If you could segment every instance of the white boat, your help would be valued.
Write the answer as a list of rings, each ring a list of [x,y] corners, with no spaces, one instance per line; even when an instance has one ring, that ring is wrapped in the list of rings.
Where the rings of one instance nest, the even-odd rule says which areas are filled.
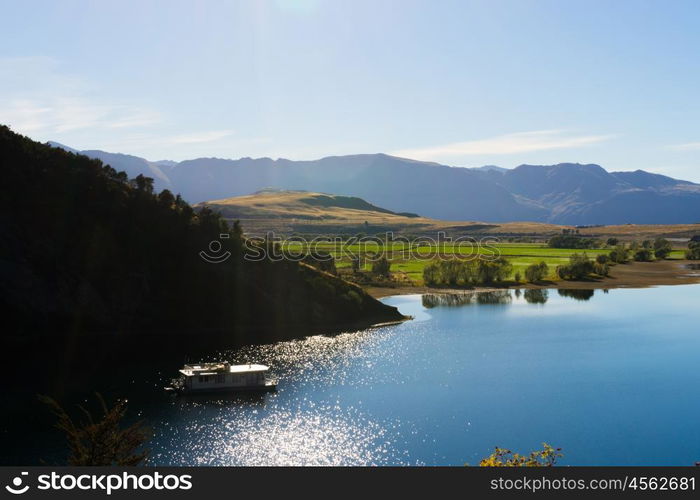
[[[239,391],[268,391],[276,389],[277,381],[268,377],[269,366],[257,364],[231,365],[227,362],[215,362],[211,363],[187,364],[179,371],[180,377],[172,380],[172,385],[165,390],[175,391],[181,393],[194,393],[224,391],[234,392]]]

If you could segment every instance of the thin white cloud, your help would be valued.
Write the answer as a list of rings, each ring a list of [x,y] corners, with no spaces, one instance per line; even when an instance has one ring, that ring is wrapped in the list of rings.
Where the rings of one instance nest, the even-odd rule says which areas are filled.
[[[158,123],[160,119],[159,114],[155,112],[127,106],[100,104],[80,97],[38,97],[34,98],[0,99],[0,122],[8,125],[14,130],[21,133],[48,135],[96,128],[109,129],[133,127],[142,127]]]
[[[9,125],[14,131],[28,135],[38,140],[59,140],[76,147],[84,146],[115,151],[129,150],[138,154],[145,150],[216,144],[235,134],[233,129],[198,130],[167,134],[159,130],[166,124],[162,115],[155,110],[130,104],[110,102],[101,97],[99,89],[93,88],[89,83],[65,71],[60,62],[52,58],[40,57],[0,58],[0,123]],[[80,139],[73,144],[71,137]]]
[[[42,130],[46,125],[46,118],[51,112],[51,107],[47,106],[43,106],[39,103],[31,100],[18,99],[8,102],[0,103],[0,123],[11,126],[16,131],[28,134]]]
[[[143,156],[147,152],[164,148],[168,149],[171,158],[188,158],[187,154],[212,154],[209,148],[234,147],[244,147],[246,144],[240,144],[242,139],[232,139],[236,132],[230,128],[221,130],[209,130],[183,134],[170,135],[166,134],[136,133],[121,136],[115,140],[110,140],[100,143],[99,148],[109,151],[123,152]],[[177,153],[185,151],[189,152],[182,156]],[[256,141],[257,139],[242,141],[246,143]],[[204,150],[199,151],[198,146],[205,146]],[[269,139],[259,139],[262,142],[269,142]],[[187,146],[184,150],[181,146]]]
[[[448,157],[454,158],[477,155],[506,155],[558,149],[576,148],[602,142],[611,139],[615,135],[567,135],[563,130],[542,130],[507,134],[490,138],[448,144],[424,148],[406,149],[392,152],[393,155],[420,160],[435,160]]]
[[[693,151],[700,150],[700,142],[692,142],[688,143],[671,145],[666,148],[677,151]]]
[[[122,103],[111,103],[95,97],[95,92],[87,83],[63,71],[59,62],[53,59],[44,57],[26,57],[24,58],[0,58],[0,123],[7,124],[17,132],[45,137],[69,132],[89,130],[93,131],[132,127],[142,127],[158,123],[162,120],[156,111]]]

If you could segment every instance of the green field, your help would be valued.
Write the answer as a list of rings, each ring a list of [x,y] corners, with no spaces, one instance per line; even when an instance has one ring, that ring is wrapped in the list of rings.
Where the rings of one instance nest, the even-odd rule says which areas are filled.
[[[522,276],[526,267],[533,263],[546,262],[550,269],[549,279],[556,279],[556,267],[567,263],[571,254],[584,252],[592,258],[600,254],[608,254],[612,248],[585,249],[568,249],[550,248],[546,244],[524,243],[489,243],[484,247],[456,246],[450,243],[432,244],[413,248],[410,254],[408,245],[400,242],[395,242],[388,245],[381,245],[372,242],[361,245],[356,244],[341,247],[341,243],[324,242],[313,245],[314,249],[328,252],[336,258],[337,269],[350,268],[352,258],[347,254],[351,253],[365,257],[363,270],[371,270],[371,256],[377,252],[383,253],[391,263],[391,271],[403,273],[416,285],[423,285],[423,268],[437,258],[438,249],[444,258],[452,258],[459,255],[463,258],[497,254],[508,259],[513,266],[513,274],[519,271]],[[292,251],[305,252],[310,248],[306,245],[298,242],[289,241],[284,243],[285,248]],[[675,250],[670,255],[671,259],[683,259],[683,250]]]

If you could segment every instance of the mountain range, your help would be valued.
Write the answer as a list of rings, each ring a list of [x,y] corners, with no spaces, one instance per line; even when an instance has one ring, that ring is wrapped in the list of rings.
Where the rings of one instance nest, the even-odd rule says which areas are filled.
[[[359,197],[391,211],[417,213],[423,216],[445,220],[475,220],[487,222],[530,221],[572,225],[647,224],[679,224],[700,222],[700,185],[640,170],[632,172],[610,172],[595,164],[562,163],[555,165],[521,165],[513,169],[490,166],[475,168],[455,167],[379,154],[335,156],[309,161],[247,157],[238,159],[200,158],[180,162],[147,160],[139,157],[95,150],[77,151],[57,143],[48,144],[96,158],[133,177],[139,174],[154,178],[155,189],[167,189],[181,194],[190,204],[250,194],[266,188],[309,191]]]

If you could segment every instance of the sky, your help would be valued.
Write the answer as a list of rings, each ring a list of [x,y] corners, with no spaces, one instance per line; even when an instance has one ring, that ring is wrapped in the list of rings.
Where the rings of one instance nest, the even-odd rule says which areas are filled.
[[[380,0],[160,1],[70,1],[0,0],[0,122],[38,141],[53,140],[77,149],[95,149],[132,154],[154,160],[204,157],[261,157],[311,159],[334,155],[380,152],[456,166],[547,164],[566,162],[596,163],[611,171],[641,169],[700,182],[700,3],[696,1],[591,0],[387,1]]]

